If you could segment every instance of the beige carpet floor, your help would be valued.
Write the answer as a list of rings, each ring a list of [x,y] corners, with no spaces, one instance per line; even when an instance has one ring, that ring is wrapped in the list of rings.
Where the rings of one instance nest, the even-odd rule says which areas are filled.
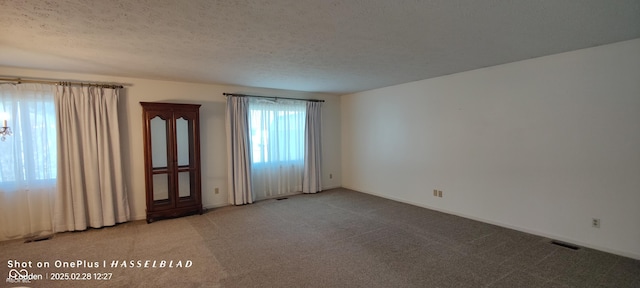
[[[295,195],[283,200],[267,200],[250,205],[225,207],[211,210],[202,215],[159,221],[149,224],[143,221],[136,221],[102,229],[57,234],[52,239],[38,242],[10,241],[0,242],[0,287],[323,287],[640,287],[640,261],[585,248],[574,250],[552,244],[549,239],[344,189],[334,189],[313,195]],[[17,274],[44,278],[26,283],[8,283],[4,278]],[[70,267],[79,261],[80,267]]]

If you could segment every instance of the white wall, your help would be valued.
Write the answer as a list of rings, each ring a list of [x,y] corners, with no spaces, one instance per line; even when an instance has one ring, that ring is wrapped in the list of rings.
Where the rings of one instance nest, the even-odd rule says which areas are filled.
[[[476,219],[640,259],[640,39],[560,54],[343,96],[342,101],[342,179],[344,187]],[[601,229],[591,228],[591,218],[601,218]],[[444,191],[444,198],[432,197],[433,188]]]
[[[260,95],[291,97],[306,99],[312,98],[325,100],[323,111],[323,187],[327,189],[341,186],[340,139],[340,98],[335,95],[231,86],[188,83],[95,75],[0,67],[0,76],[7,76],[45,78],[86,81],[124,83],[126,88],[121,93],[121,126],[124,160],[124,170],[134,219],[145,219],[146,213],[142,134],[142,111],[139,102],[174,102],[202,104],[200,112],[202,183],[203,205],[208,208],[227,205],[227,162],[225,126],[225,99],[222,93],[242,93]],[[213,194],[216,187],[220,188],[219,194]],[[329,180],[329,174],[333,174],[333,178]]]

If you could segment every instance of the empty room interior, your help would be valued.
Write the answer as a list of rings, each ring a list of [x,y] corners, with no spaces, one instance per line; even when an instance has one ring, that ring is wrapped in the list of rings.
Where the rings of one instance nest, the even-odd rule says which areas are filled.
[[[8,0],[0,2],[0,198],[0,287],[640,287],[640,0],[438,1],[203,1],[60,1]]]

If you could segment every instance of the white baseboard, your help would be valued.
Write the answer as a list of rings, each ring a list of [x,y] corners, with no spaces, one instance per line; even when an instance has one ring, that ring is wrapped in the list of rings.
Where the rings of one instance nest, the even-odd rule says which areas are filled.
[[[232,205],[228,203],[211,203],[213,204],[209,204],[203,205],[203,209],[207,210],[210,209],[218,208]]]
[[[140,215],[136,215],[131,217],[131,221],[142,220],[146,220],[146,215],[144,214]]]
[[[326,186],[322,188],[322,191],[328,190],[332,189],[343,188],[342,186]]]

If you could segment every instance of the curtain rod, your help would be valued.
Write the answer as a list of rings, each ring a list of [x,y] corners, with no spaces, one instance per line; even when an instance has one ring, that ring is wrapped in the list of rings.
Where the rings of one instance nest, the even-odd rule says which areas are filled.
[[[230,93],[223,93],[224,96],[230,96],[249,97],[260,98],[279,99],[294,100],[312,102],[325,102],[325,100],[311,99],[300,99],[296,98],[280,97],[263,96],[251,95],[242,94]]]
[[[118,84],[93,83],[80,82],[51,80],[24,79],[22,78],[14,78],[0,77],[0,82],[13,82],[14,84],[31,83],[47,84],[58,85],[65,85],[94,86],[102,88],[121,89],[125,86]]]

